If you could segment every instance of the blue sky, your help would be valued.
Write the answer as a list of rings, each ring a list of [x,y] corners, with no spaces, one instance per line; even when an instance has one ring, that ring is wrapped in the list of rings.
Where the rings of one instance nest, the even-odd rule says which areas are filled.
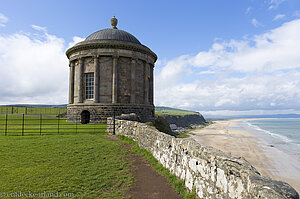
[[[180,1],[112,1],[30,0],[26,1],[2,0],[0,6],[0,93],[0,104],[25,103],[45,103],[58,104],[67,103],[68,85],[68,61],[64,53],[67,48],[98,30],[110,27],[110,18],[115,15],[119,21],[118,28],[128,31],[135,36],[145,45],[152,49],[159,57],[155,70],[155,104],[195,110],[199,111],[207,115],[218,114],[231,115],[244,113],[259,114],[288,113],[300,113],[300,0],[242,0]]]

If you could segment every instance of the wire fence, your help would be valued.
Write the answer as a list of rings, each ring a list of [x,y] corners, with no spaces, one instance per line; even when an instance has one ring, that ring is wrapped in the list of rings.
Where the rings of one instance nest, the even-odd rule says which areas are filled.
[[[53,116],[61,114],[66,113],[67,110],[66,107],[41,107],[15,106],[0,106],[0,114],[22,114],[29,115],[27,114],[38,115],[53,115]]]
[[[72,122],[68,122],[66,117],[53,116],[41,115],[43,114],[37,115],[15,114],[11,114],[5,113],[7,114],[0,114],[0,135],[23,135],[21,136],[28,135],[37,135],[56,134],[79,133],[102,133],[106,132],[107,128],[106,120],[102,121],[98,121],[95,123],[81,124],[80,116],[75,116],[76,120]],[[114,132],[114,130],[111,131]]]

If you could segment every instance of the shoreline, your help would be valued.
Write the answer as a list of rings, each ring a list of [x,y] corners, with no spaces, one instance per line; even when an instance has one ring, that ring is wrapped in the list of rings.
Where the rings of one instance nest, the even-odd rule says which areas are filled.
[[[215,121],[210,125],[200,129],[196,129],[188,133],[195,140],[202,145],[211,146],[222,151],[227,152],[235,156],[243,156],[251,165],[255,167],[262,176],[270,177],[275,180],[283,181],[288,183],[300,194],[300,170],[296,169],[297,163],[289,155],[272,146],[268,145],[267,140],[262,140],[260,136],[249,128],[244,128],[242,124],[244,121],[251,120],[256,120],[257,118],[247,118],[243,119],[235,119]],[[259,119],[270,119],[268,118],[258,118]],[[277,119],[275,118],[269,118],[272,119]]]

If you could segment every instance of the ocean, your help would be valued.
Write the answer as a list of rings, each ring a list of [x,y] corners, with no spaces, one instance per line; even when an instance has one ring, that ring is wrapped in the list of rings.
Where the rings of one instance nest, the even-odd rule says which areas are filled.
[[[274,147],[291,156],[296,160],[300,162],[300,118],[293,118],[289,119],[283,118],[285,119],[257,119],[245,120],[242,126],[256,135],[258,139],[263,140],[269,147]]]

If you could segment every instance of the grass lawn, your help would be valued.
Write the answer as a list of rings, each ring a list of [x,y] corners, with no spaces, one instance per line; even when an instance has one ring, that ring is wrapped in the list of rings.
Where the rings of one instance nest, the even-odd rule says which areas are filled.
[[[198,112],[190,111],[179,109],[172,108],[166,107],[156,107],[155,110],[155,114],[159,116],[168,115],[182,115],[180,116],[194,114],[199,114]]]
[[[29,107],[5,106],[0,106],[0,113],[5,114],[5,113],[12,114],[24,114],[41,115],[52,115],[54,116],[63,113],[64,113],[68,110],[65,108],[45,107]]]
[[[42,116],[24,115],[24,128],[23,125],[23,115],[0,115],[0,136],[5,135],[5,128],[8,135],[22,135],[22,131],[24,135],[43,134],[53,134],[76,133],[74,132],[81,133],[91,133],[104,132],[106,129],[106,124],[78,124],[66,121],[66,118],[58,118],[56,117]],[[6,125],[6,116],[7,118],[7,128]]]
[[[11,193],[19,192],[26,193],[47,193],[45,194],[56,193],[65,194],[69,193],[72,198],[108,198],[123,198],[123,191],[133,184],[134,180],[128,169],[128,165],[124,160],[126,151],[121,148],[122,142],[118,142],[112,141],[99,134],[74,134],[72,135],[38,136],[0,136],[0,192]]]

